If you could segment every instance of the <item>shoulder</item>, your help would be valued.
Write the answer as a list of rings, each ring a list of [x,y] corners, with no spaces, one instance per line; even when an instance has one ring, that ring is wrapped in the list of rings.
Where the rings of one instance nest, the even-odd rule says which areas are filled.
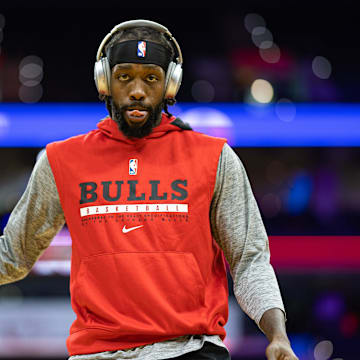
[[[240,156],[236,153],[232,147],[231,147],[226,143],[224,143],[221,153],[219,161],[219,169],[227,173],[234,173],[239,171],[242,172],[246,172],[244,164]]]
[[[182,135],[191,139],[195,142],[199,144],[206,145],[214,145],[216,144],[222,147],[227,141],[227,139],[219,137],[212,136],[199,132],[192,130],[194,131],[184,131],[183,130]]]
[[[83,143],[84,143],[99,135],[100,131],[99,129],[95,129],[86,133],[77,135],[61,140],[56,141],[49,143],[46,145],[46,149],[50,148],[65,147],[70,147],[73,145],[77,145]]]

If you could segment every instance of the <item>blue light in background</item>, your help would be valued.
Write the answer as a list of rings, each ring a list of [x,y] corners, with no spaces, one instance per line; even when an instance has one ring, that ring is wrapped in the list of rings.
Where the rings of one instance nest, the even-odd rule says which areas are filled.
[[[313,338],[310,334],[303,333],[299,333],[301,334],[295,334],[289,335],[289,339],[291,343],[292,347],[293,350],[298,357],[302,360],[313,360],[314,358],[313,354],[313,350],[315,343],[315,342]]]
[[[314,308],[314,314],[317,319],[321,321],[337,321],[344,313],[346,309],[345,301],[344,296],[340,293],[322,293],[316,300]]]
[[[301,213],[306,210],[307,206],[308,206],[312,190],[312,180],[310,176],[306,172],[302,171],[297,173],[292,181],[292,183],[290,186],[287,202],[287,207],[290,214],[296,215]]]
[[[360,104],[296,104],[296,114],[291,121],[284,121],[279,118],[279,107],[288,105],[284,104],[251,105],[240,103],[225,103],[195,104],[185,103],[175,106],[170,109],[173,113],[192,125],[195,130],[214,136],[225,137],[230,145],[234,147],[270,147],[293,146],[299,147],[316,146],[360,146]],[[0,107],[0,147],[44,147],[47,143],[87,132],[96,128],[96,124],[108,114],[103,103],[64,103],[8,104],[2,103]]]

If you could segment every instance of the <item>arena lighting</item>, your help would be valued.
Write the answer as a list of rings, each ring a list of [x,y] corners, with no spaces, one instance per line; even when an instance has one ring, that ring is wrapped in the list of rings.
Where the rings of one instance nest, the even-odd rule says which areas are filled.
[[[263,26],[257,26],[252,30],[251,35],[252,40],[255,45],[256,46],[260,48],[263,42],[272,43],[273,41],[273,36],[269,29]]]
[[[194,128],[204,126],[202,127],[217,128],[229,128],[233,127],[233,123],[229,117],[223,112],[216,109],[210,107],[206,107],[202,106],[203,107],[195,107],[189,110],[182,112],[181,119],[186,122],[190,124],[190,126]]]
[[[1,114],[0,112],[0,139],[3,137],[5,137],[7,133],[10,126],[10,121],[8,117],[4,114]],[[1,145],[1,140],[0,143]]]
[[[27,103],[34,103],[38,102],[41,98],[43,94],[43,89],[40,83],[35,86],[31,86],[31,87],[23,85],[19,88],[19,98],[22,102]]]
[[[330,61],[326,58],[322,56],[317,56],[313,59],[312,64],[312,69],[314,74],[321,79],[327,79],[331,76],[332,68]]]
[[[270,63],[277,63],[280,59],[281,55],[280,48],[276,44],[272,42],[270,47],[269,45],[268,47],[269,41],[264,42],[260,44],[265,44],[261,47],[260,45],[259,52],[260,56],[265,62]],[[266,43],[266,48],[265,46]]]
[[[244,18],[244,25],[246,29],[249,33],[253,33],[252,32],[255,27],[259,27],[261,26],[265,27],[266,25],[266,23],[264,19],[261,15],[254,13],[248,13]]]
[[[270,235],[269,239],[271,254],[271,262],[275,269],[281,271],[292,271],[304,273],[307,272],[311,273],[315,272],[329,272],[338,274],[342,272],[357,271],[360,269],[359,255],[360,251],[360,236],[313,236],[309,235],[303,236],[284,236]]]
[[[313,180],[311,175],[303,169],[293,175],[289,182],[289,189],[285,197],[285,206],[288,213],[294,215],[300,214],[306,211],[310,201],[313,187]]]
[[[315,146],[319,147],[348,146],[360,146],[360,104],[342,103],[330,103],[318,104],[281,102],[265,104],[223,103],[180,103],[168,109],[176,116],[187,117],[192,113],[193,128],[208,135],[225,137],[231,147],[285,147],[289,146],[302,147]],[[0,147],[36,147],[41,148],[50,142],[85,133],[96,128],[96,124],[108,115],[103,103],[51,103],[29,104],[0,103]],[[201,116],[202,111],[206,111],[207,116]]]
[[[340,322],[340,330],[344,337],[350,337],[354,336],[358,333],[359,329],[359,316],[355,313],[350,313],[345,313]]]
[[[27,103],[34,103],[38,102],[41,98],[43,94],[43,89],[41,83],[42,78],[43,80],[43,62],[41,58],[35,55],[31,55],[23,58],[19,65],[19,81],[23,84],[19,89],[19,98],[22,102]]]
[[[333,352],[333,345],[331,341],[325,340],[320,342],[315,346],[314,351],[314,356],[315,360],[328,360],[331,356]]]
[[[260,103],[269,103],[272,99],[274,95],[274,93],[272,85],[267,80],[261,79],[257,79],[252,83],[251,88],[251,94],[254,100]]]
[[[281,98],[276,102],[275,107],[275,112],[279,119],[285,122],[289,122],[294,120],[296,115],[296,105],[289,99],[285,98]]]
[[[329,323],[331,322],[333,323],[338,321],[344,314],[346,307],[344,295],[339,292],[329,291],[331,292],[323,292],[318,295],[314,305],[314,315],[317,321]]]

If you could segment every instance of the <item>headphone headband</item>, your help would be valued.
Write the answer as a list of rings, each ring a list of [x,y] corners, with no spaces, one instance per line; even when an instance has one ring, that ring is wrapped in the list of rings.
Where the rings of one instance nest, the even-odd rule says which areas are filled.
[[[147,20],[140,19],[138,20],[132,20],[121,23],[115,26],[104,38],[100,44],[96,56],[96,60],[94,68],[94,78],[97,89],[102,98],[105,96],[111,96],[110,86],[111,78],[111,69],[108,58],[103,52],[105,46],[114,34],[125,29],[137,27],[149,27],[167,36],[169,41],[173,42],[172,47],[177,54],[175,54],[176,58],[176,63],[172,59],[169,63],[165,78],[165,91],[164,98],[175,103],[175,97],[181,84],[182,78],[182,66],[183,60],[180,47],[176,40],[165,26],[155,22]]]
[[[99,61],[103,52],[103,49],[110,38],[116,33],[122,30],[135,27],[139,27],[144,26],[150,27],[164,34],[168,35],[170,39],[174,42],[177,52],[178,56],[177,61],[178,64],[182,65],[183,59],[180,47],[177,42],[168,29],[164,26],[158,23],[148,20],[138,19],[140,20],[130,20],[119,24],[114,27],[104,38],[100,44],[97,53],[96,57],[96,61]]]

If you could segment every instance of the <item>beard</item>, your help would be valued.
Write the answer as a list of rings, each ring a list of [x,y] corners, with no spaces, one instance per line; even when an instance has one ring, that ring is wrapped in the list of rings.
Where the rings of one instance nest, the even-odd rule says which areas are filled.
[[[164,103],[163,101],[154,107],[148,106],[145,107],[140,101],[133,102],[131,105],[118,106],[111,100],[112,119],[117,123],[119,129],[126,137],[141,138],[145,137],[151,133],[153,128],[158,125],[161,120],[161,114],[163,107]],[[147,120],[144,124],[136,126],[137,125],[130,126],[126,121],[124,116],[125,112],[129,106],[139,106],[139,107],[147,110],[149,114]]]

